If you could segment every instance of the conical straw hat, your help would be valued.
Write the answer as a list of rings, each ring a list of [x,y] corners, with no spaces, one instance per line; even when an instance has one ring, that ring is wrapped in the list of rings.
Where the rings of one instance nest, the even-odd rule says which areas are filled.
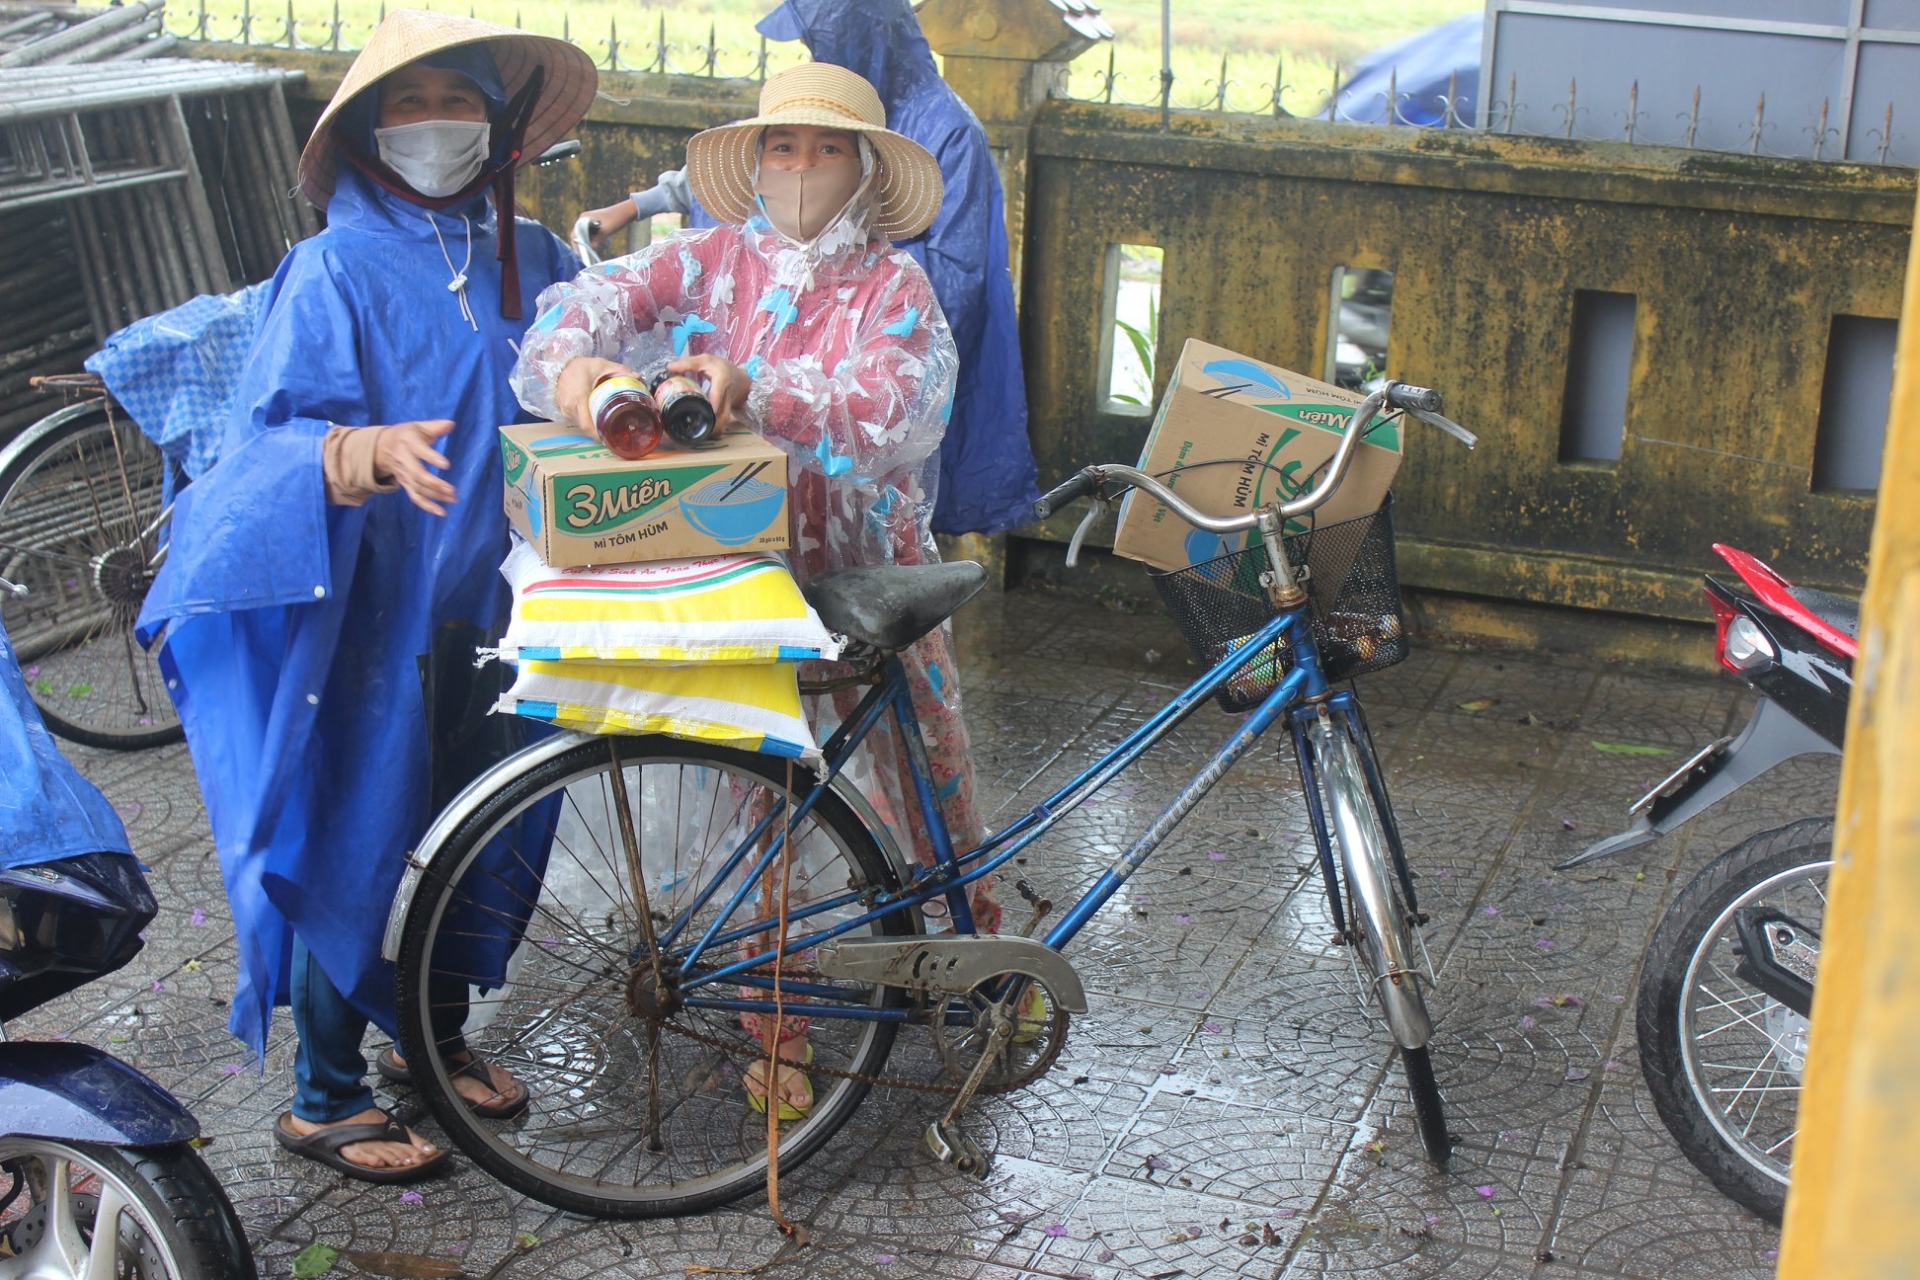
[[[687,142],[688,181],[699,202],[720,221],[740,225],[756,213],[755,186],[761,132],[774,125],[806,125],[862,133],[877,154],[873,188],[877,205],[875,232],[888,240],[911,239],[929,228],[943,201],[943,180],[936,160],[923,146],[885,128],[885,110],[873,85],[852,71],[826,63],[808,63],[776,74],[763,85],[757,117],[701,132]]]
[[[299,159],[299,188],[315,207],[325,208],[334,189],[337,154],[331,140],[331,127],[344,106],[392,71],[438,51],[462,45],[487,42],[509,100],[524,87],[536,66],[545,67],[545,82],[524,136],[519,165],[526,166],[570,132],[591,106],[597,87],[597,72],[588,54],[569,43],[474,19],[410,9],[390,11],[348,69],[337,92],[321,116]]]

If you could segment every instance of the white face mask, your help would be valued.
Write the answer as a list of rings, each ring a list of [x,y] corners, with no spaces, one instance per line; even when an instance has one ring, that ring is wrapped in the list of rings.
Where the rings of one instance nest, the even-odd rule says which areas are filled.
[[[437,199],[455,193],[473,181],[490,154],[490,123],[430,119],[412,124],[374,129],[380,159],[421,195]]]

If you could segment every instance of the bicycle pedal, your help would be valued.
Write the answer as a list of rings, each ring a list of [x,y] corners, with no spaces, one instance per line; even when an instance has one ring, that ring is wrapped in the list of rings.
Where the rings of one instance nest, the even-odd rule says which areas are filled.
[[[991,1169],[990,1157],[957,1125],[936,1121],[927,1128],[925,1138],[927,1145],[937,1159],[978,1180],[985,1181]]]

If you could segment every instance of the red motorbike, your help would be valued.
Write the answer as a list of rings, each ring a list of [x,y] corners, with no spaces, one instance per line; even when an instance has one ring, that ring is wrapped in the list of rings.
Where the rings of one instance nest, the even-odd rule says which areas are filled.
[[[1680,890],[1657,928],[1641,969],[1636,1024],[1641,1062],[1657,1111],[1687,1156],[1725,1193],[1765,1218],[1779,1222],[1787,1190],[1831,857],[1832,810],[1750,837],[1720,855]],[[1846,598],[1790,584],[1757,558],[1729,546],[1714,546],[1745,589],[1705,576],[1706,597],[1715,617],[1718,661],[1761,696],[1742,733],[1710,743],[1633,805],[1636,824],[1560,865],[1564,870],[1644,845],[1672,831],[1787,760],[1810,754],[1841,753],[1857,646],[1858,604]]]

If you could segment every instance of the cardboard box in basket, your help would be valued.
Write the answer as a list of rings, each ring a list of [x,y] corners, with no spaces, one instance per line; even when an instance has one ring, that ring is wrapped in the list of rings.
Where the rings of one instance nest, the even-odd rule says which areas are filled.
[[[1189,338],[1167,388],[1138,464],[1141,470],[1161,476],[1185,500],[1209,515],[1230,516],[1294,495],[1335,452],[1361,395]],[[1161,569],[1180,569],[1254,544],[1257,533],[1231,540],[1195,529],[1158,502],[1135,491],[1122,503],[1114,552]],[[1401,460],[1400,425],[1396,423],[1373,430],[1359,445],[1340,488],[1314,517],[1322,525],[1372,513],[1382,504]],[[1194,464],[1221,459],[1232,463],[1204,466]]]
[[[500,427],[505,477],[505,508],[510,522],[546,563],[556,566],[606,565],[784,548],[789,546],[786,454],[750,431],[728,432],[710,446],[690,450],[666,446],[640,460],[624,460],[568,424],[536,423]]]

